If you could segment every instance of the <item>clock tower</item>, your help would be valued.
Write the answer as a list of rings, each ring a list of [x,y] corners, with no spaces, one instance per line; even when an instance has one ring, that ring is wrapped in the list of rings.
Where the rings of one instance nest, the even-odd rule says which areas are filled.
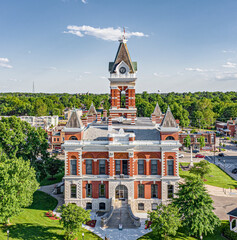
[[[126,45],[127,40],[123,36],[123,39],[119,40],[120,43],[114,62],[110,62],[109,65],[110,79],[109,77],[110,84],[111,106],[110,111],[110,115],[113,121],[117,121],[122,122],[124,121],[132,123],[130,124],[135,124],[136,114],[137,110],[135,104],[135,87],[137,66],[137,62],[132,62],[128,51],[127,44]]]

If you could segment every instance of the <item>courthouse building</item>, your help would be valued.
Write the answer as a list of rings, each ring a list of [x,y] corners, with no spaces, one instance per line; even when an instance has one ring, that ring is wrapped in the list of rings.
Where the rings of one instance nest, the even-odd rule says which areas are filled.
[[[75,110],[72,112],[65,128],[63,129],[64,141],[63,147],[65,151],[65,203],[74,203],[86,209],[91,209],[94,211],[108,211],[121,200],[130,206],[133,212],[145,212],[156,208],[157,204],[163,203],[167,203],[176,191],[179,179],[178,150],[180,146],[178,133],[179,127],[169,108],[165,114],[161,113],[158,103],[151,118],[137,117],[136,113],[135,98],[137,62],[132,62],[127,48],[126,39],[121,39],[114,62],[109,62],[111,103],[111,108],[108,114],[105,112],[103,117],[100,113],[96,114],[95,110],[91,111],[90,121],[81,118],[80,113]],[[122,103],[123,93],[126,100]]]

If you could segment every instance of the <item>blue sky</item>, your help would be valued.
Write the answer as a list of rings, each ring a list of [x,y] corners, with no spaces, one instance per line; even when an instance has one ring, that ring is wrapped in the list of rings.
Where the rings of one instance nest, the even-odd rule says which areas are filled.
[[[227,91],[237,91],[237,0],[93,0],[1,0],[0,5],[0,92],[16,91],[21,92],[32,92],[32,86],[34,80],[36,92],[61,92],[78,93],[82,92],[103,93],[109,92],[108,69],[108,62],[113,61],[118,47],[117,39],[125,26],[128,40],[128,46],[132,60],[138,62],[137,83],[137,92],[147,91],[156,93],[158,89],[162,92]]]

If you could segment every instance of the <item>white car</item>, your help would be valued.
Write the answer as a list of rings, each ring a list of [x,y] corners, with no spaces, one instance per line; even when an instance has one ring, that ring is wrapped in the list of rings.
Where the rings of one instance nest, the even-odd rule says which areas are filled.
[[[184,154],[179,154],[178,156],[179,158],[183,158],[184,156]]]

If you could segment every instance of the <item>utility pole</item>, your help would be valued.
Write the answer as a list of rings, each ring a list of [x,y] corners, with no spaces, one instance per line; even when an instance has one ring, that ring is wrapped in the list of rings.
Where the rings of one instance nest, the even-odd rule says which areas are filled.
[[[33,93],[35,93],[35,89],[34,82],[33,80]]]

